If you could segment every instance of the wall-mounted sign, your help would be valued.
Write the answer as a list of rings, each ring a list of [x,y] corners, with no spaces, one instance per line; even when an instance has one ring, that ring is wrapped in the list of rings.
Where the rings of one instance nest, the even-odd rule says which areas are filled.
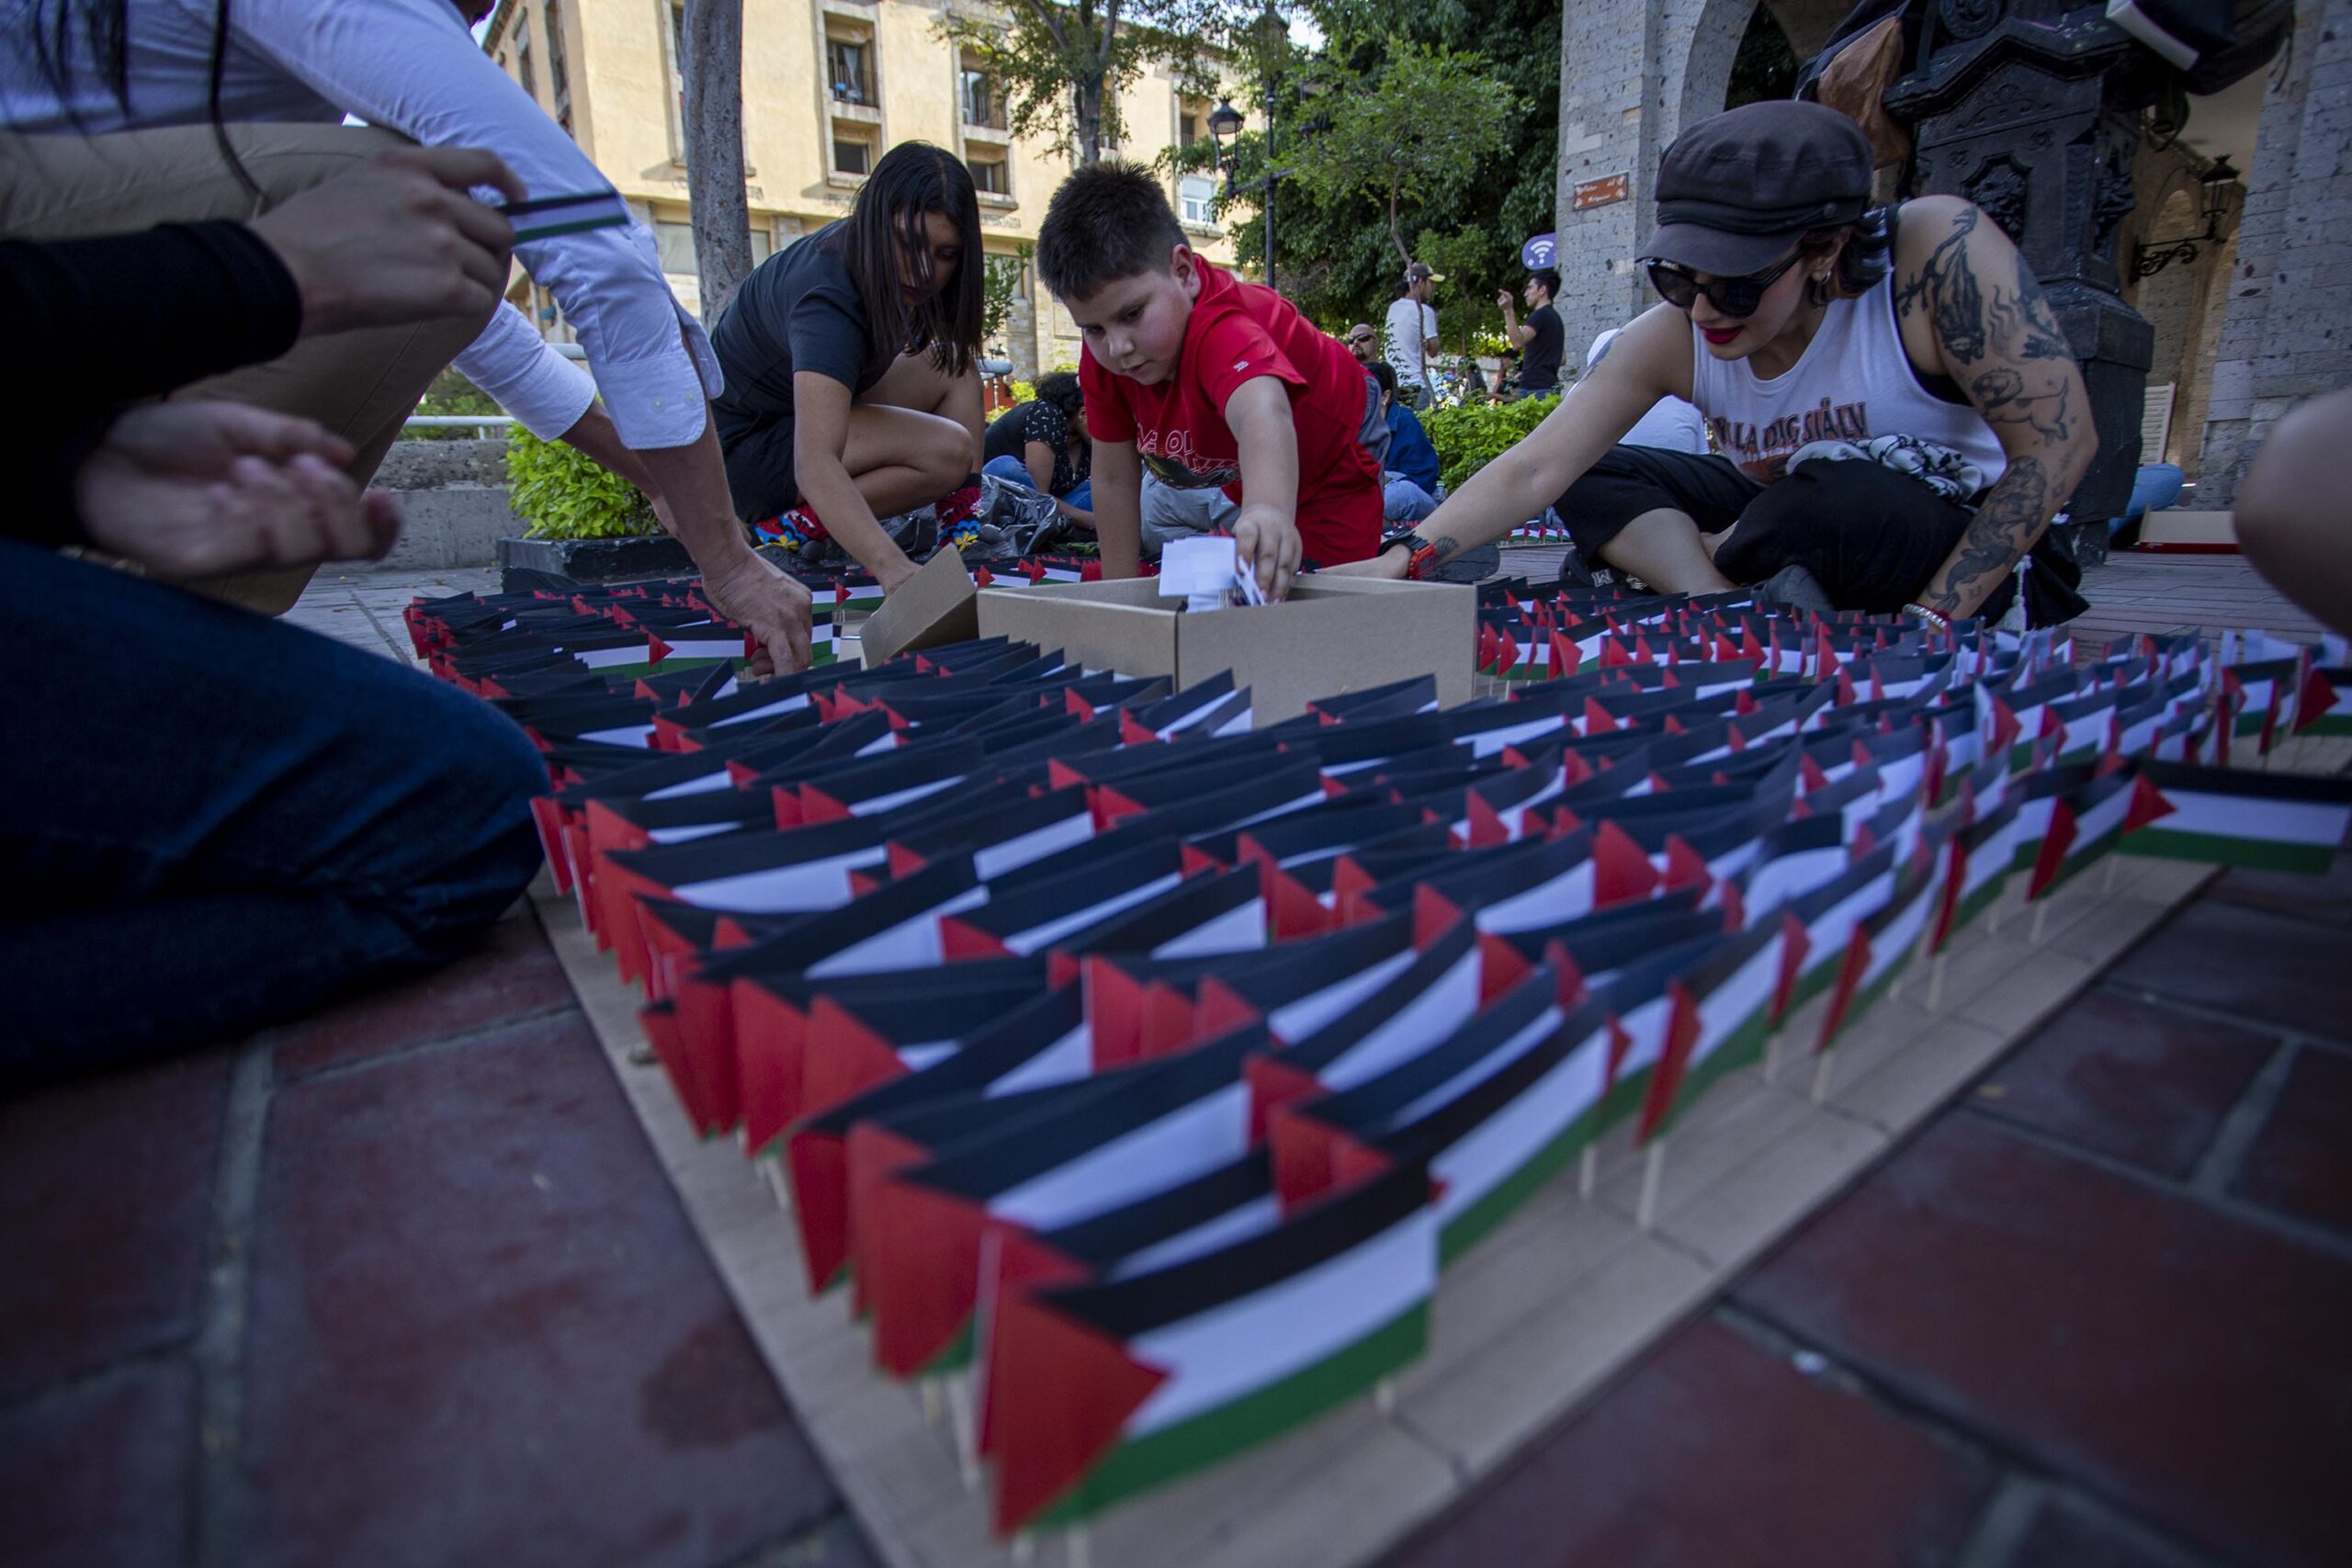
[[[1629,193],[1630,175],[1625,172],[1598,179],[1577,183],[1572,188],[1572,210],[1580,211],[1622,201],[1627,198]]]
[[[1523,243],[1521,255],[1523,267],[1531,272],[1553,266],[1556,261],[1556,242],[1555,233],[1544,233],[1531,237]]]

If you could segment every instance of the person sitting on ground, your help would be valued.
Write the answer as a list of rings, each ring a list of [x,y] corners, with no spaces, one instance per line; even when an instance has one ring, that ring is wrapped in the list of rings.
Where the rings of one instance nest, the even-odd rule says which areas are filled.
[[[1390,434],[1384,481],[1384,515],[1387,522],[1419,522],[1434,513],[1441,487],[1439,459],[1416,413],[1396,402],[1393,367],[1376,361],[1369,370],[1380,389],[1382,413]]]
[[[1684,399],[1670,397],[1661,399],[1641,416],[1621,439],[1618,445],[1651,447],[1702,455],[1710,451],[1707,424],[1696,407]],[[1587,351],[1584,374],[1569,395],[1589,384],[1592,375],[1623,333],[1623,328],[1610,328],[1598,334]]]
[[[1557,271],[1548,267],[1529,271],[1522,288],[1529,314],[1523,323],[1517,318],[1514,299],[1508,289],[1498,291],[1497,299],[1504,315],[1504,334],[1510,343],[1524,350],[1515,396],[1521,399],[1555,396],[1564,355],[1564,332],[1554,302],[1561,282]]]
[[[2011,570],[2029,551],[2064,583],[2072,566],[2043,541],[2048,523],[2086,469],[2097,446],[2082,377],[2037,282],[2011,243],[1969,201],[1938,195],[1872,211],[1871,144],[1852,120],[1819,104],[1761,101],[1702,122],[1668,149],[1657,179],[1658,224],[1643,260],[1664,301],[1629,325],[1601,365],[1532,434],[1463,485],[1420,531],[1438,560],[1499,536],[1548,504],[1558,507],[1581,554],[1667,592],[1707,592],[1779,578],[1784,593],[1869,612],[1917,611],[1932,619],[2001,615],[2015,595]],[[1662,396],[1688,397],[1710,421],[1720,457],[1615,445]],[[1386,555],[1377,570],[1407,575],[1419,547]]]
[[[890,592],[919,568],[876,519],[932,505],[943,534],[974,510],[985,423],[977,360],[984,312],[982,248],[976,191],[963,161],[937,146],[910,141],[886,152],[858,191],[851,214],[770,257],[747,278],[712,334],[728,385],[717,402],[719,436],[737,507],[753,521],[775,520],[790,543],[829,536]]]
[[[307,338],[484,314],[508,276],[511,227],[469,187],[519,193],[520,182],[491,153],[442,148],[389,153],[287,198],[248,224],[213,219],[55,243],[0,242],[0,316],[10,321],[14,371],[39,399],[12,400],[0,442],[19,494],[0,523],[0,620],[36,658],[40,676],[0,684],[0,729],[27,742],[0,749],[0,974],[17,979],[0,1043],[0,1091],[233,1038],[310,1011],[356,987],[453,958],[520,895],[541,859],[528,802],[548,787],[544,762],[520,729],[485,703],[415,670],[162,581],[384,555],[401,523],[398,502],[351,479],[354,442],[306,419],[184,391],[239,367],[281,357]],[[75,558],[66,547],[99,549],[149,576]]]
[[[1383,363],[1378,337],[1372,325],[1359,321],[1349,328],[1345,340],[1350,351],[1359,363],[1368,367],[1374,363]]]
[[[1518,400],[1518,388],[1519,353],[1516,349],[1506,347],[1499,356],[1491,385],[1491,401],[1497,404]]]
[[[1382,505],[1379,466],[1363,440],[1371,392],[1364,367],[1270,288],[1243,283],[1193,254],[1159,184],[1143,168],[1106,162],[1077,171],[1056,191],[1040,229],[1035,255],[1041,278],[1069,311],[1082,335],[1080,375],[1094,454],[1094,509],[1105,577],[1131,577],[1137,571],[1139,482],[1145,464],[1170,485],[1221,489],[1239,504],[1234,536],[1268,599],[1282,598],[1304,556],[1324,565],[1365,559],[1379,547]]]
[[[2352,637],[2352,512],[2340,479],[2341,455],[2352,447],[2352,388],[2310,400],[2292,410],[2273,426],[2238,488],[2233,524],[2245,555],[2271,583],[2337,633]]]
[[[0,233],[52,240],[177,221],[249,217],[386,151],[412,142],[493,151],[517,178],[513,198],[600,193],[618,225],[552,232],[514,247],[527,272],[546,286],[577,332],[606,410],[588,409],[581,379],[511,311],[495,310],[505,283],[467,313],[363,332],[308,335],[285,356],[189,390],[316,419],[351,443],[350,477],[364,485],[434,378],[463,351],[475,379],[501,397],[535,407],[535,430],[573,418],[565,436],[645,486],[696,561],[713,604],[758,637],[762,668],[805,666],[810,612],[807,591],[754,553],[730,506],[707,406],[718,371],[700,327],[670,293],[646,226],[628,219],[607,181],[572,139],[481,50],[468,28],[491,11],[490,0],[32,0],[17,26],[0,38]],[[307,566],[220,586],[243,602],[275,614],[291,606],[312,570]],[[486,326],[506,371],[475,357]]]
[[[983,472],[1029,486],[1056,498],[1061,517],[1091,530],[1091,443],[1085,432],[1083,394],[1075,373],[1056,371],[1038,378],[1035,397],[1005,412],[989,424],[985,438]]]
[[[1398,400],[1410,409],[1429,407],[1431,390],[1428,374],[1431,358],[1440,351],[1437,314],[1430,302],[1435,283],[1442,279],[1424,263],[1409,263],[1385,315],[1384,356],[1396,371]]]

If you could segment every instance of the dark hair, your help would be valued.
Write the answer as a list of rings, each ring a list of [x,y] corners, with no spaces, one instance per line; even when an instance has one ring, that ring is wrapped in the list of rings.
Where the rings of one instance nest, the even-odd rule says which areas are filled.
[[[1561,276],[1555,268],[1545,267],[1531,270],[1527,275],[1530,279],[1542,285],[1546,292],[1547,299],[1555,299],[1561,288]]]
[[[890,148],[869,174],[844,224],[843,257],[875,333],[897,354],[930,349],[935,365],[953,377],[969,370],[982,337],[984,259],[976,191],[966,165],[950,152],[929,143],[910,141]],[[934,212],[948,218],[956,227],[963,252],[947,287],[910,306],[901,291],[899,257],[916,257],[919,275],[928,277],[932,253],[923,218]]]
[[[1181,226],[1160,186],[1146,169],[1129,164],[1107,161],[1077,170],[1063,182],[1049,202],[1036,242],[1035,259],[1040,276],[1051,292],[1063,299],[1087,298],[1122,278],[1170,270],[1170,252],[1186,242]]]
[[[1396,389],[1396,369],[1385,359],[1376,359],[1366,363],[1363,367],[1377,382],[1384,392],[1393,397]]]
[[[1826,305],[1838,297],[1855,298],[1866,293],[1887,276],[1893,265],[1894,231],[1889,207],[1871,208],[1851,224],[1808,231],[1799,242],[1799,250],[1812,255],[1825,254],[1843,233],[1847,238],[1831,277],[1824,284],[1806,278],[1807,298],[1814,305]]]
[[[1074,373],[1058,371],[1040,376],[1035,383],[1035,400],[1054,405],[1073,422],[1082,415],[1084,404],[1083,393],[1079,378]]]

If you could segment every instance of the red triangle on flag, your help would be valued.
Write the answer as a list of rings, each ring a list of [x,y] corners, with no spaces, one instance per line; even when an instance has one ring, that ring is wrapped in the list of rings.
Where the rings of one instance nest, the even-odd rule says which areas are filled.
[[[1594,831],[1592,858],[1594,866],[1594,900],[1596,908],[1606,908],[1623,902],[1648,897],[1657,886],[1657,871],[1647,854],[1615,821],[1604,819]]]
[[[1461,918],[1464,912],[1456,904],[1424,883],[1415,888],[1413,907],[1414,923],[1414,942],[1417,949],[1425,949]]]
[[[1666,846],[1668,863],[1661,886],[1664,891],[1672,893],[1694,886],[1703,889],[1713,884],[1713,874],[1705,860],[1679,834],[1668,834]]]
[[[1871,944],[1866,928],[1858,923],[1852,932],[1834,986],[1831,998],[1815,1046],[1816,1051],[1826,1049],[1845,1023],[1847,1015],[1871,959]]]
[[[1248,1023],[1254,1022],[1261,1016],[1259,1010],[1214,976],[1202,981],[1194,1000],[1194,1022],[1200,1039],[1210,1039]]]
[[[1241,1077],[1250,1095],[1249,1136],[1250,1147],[1261,1146],[1268,1141],[1270,1120],[1277,1109],[1313,1099],[1329,1092],[1325,1085],[1310,1072],[1289,1064],[1280,1056],[1254,1053],[1244,1059]]]
[[[995,1304],[1052,1288],[1092,1282],[1095,1270],[1045,1243],[1023,1225],[992,1217],[983,1235],[980,1261],[982,1299]],[[992,1332],[982,1350],[987,1363],[977,1382],[981,1395],[973,1437],[977,1453],[992,1454],[997,1445],[998,1393],[1007,1384],[999,1374],[996,1339]]]
[[[2320,719],[2328,716],[2335,705],[2338,693],[2318,666],[2314,665],[2307,669],[2300,686],[2291,732],[2299,735]]]
[[[1147,1060],[1183,1051],[1200,1038],[1197,1013],[1193,999],[1175,987],[1157,980],[1145,988],[1141,1027],[1140,1055]]]
[[[1702,1033],[1698,1005],[1685,984],[1679,977],[1668,983],[1668,1023],[1661,1055],[1648,1085],[1635,1138],[1637,1144],[1647,1144],[1669,1114],[1691,1054]]]
[[[1594,698],[1588,696],[1585,704],[1583,734],[1589,736],[1615,731],[1619,727],[1613,716]]]
[[[1478,950],[1480,959],[1479,1006],[1483,1009],[1519,984],[1532,970],[1515,945],[1503,937],[1490,932],[1479,932]]]
[[[998,1461],[995,1526],[1001,1534],[1012,1534],[1051,1506],[1115,1447],[1126,1420],[1170,1374],[1131,1358],[1118,1340],[1060,1314],[1033,1296],[1017,1292],[997,1303],[992,1342],[990,1392],[992,1444]]]
[[[1275,1192],[1283,1213],[1288,1214],[1385,1169],[1394,1163],[1385,1153],[1315,1118],[1295,1102],[1271,1109],[1266,1121],[1267,1145]]]
[[[1776,1026],[1784,1021],[1805,960],[1811,950],[1811,940],[1804,923],[1792,914],[1784,912],[1782,919],[1783,937],[1781,962],[1772,1000],[1771,1016]]]
[[[819,996],[809,1009],[802,1055],[802,1080],[799,1113],[804,1117],[817,1115],[876,1085],[905,1075],[909,1070],[894,1046],[831,998]]]
[[[1271,932],[1277,942],[1318,935],[1332,930],[1338,923],[1334,911],[1326,908],[1314,892],[1267,858],[1259,862],[1261,890],[1269,916]]]
[[[2132,795],[2122,829],[2127,833],[2138,830],[2165,817],[2174,814],[2177,809],[2165,795],[2152,779],[2143,774],[2136,779],[2132,787]]]
[[[2062,797],[2055,802],[2046,835],[2041,842],[2025,895],[2029,901],[2040,897],[2054,881],[2077,834],[2076,814],[2071,803]]]

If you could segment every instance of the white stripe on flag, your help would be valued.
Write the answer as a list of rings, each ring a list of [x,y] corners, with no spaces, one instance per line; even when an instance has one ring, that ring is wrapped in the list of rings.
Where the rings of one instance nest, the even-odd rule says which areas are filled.
[[[1248,1148],[1250,1089],[1238,1080],[1000,1194],[987,1204],[991,1213],[1042,1230],[1073,1224],[1186,1182],[1240,1157]]]

